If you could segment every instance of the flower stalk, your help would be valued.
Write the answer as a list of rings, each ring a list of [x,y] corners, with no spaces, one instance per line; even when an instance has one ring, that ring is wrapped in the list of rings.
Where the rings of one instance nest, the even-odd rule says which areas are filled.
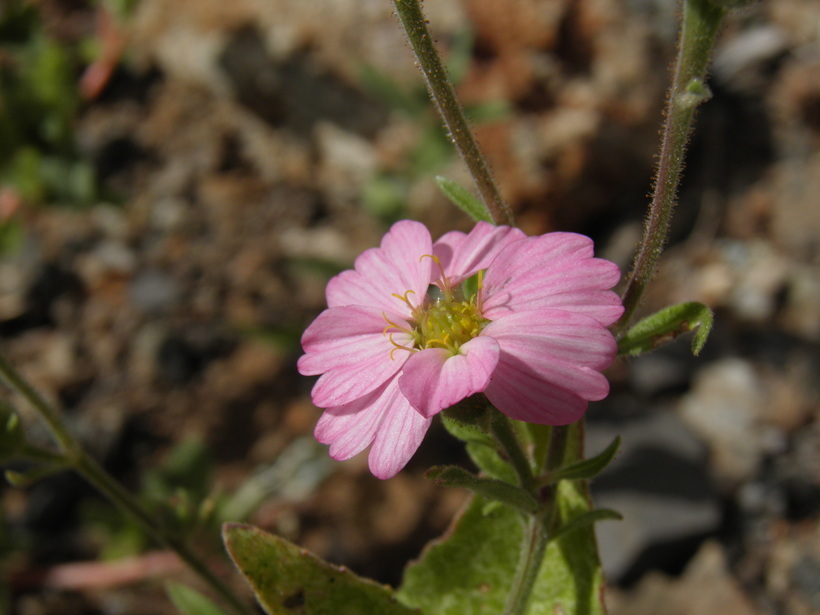
[[[711,96],[705,81],[712,48],[727,9],[708,0],[685,0],[683,4],[683,22],[673,80],[667,102],[661,148],[650,209],[645,224],[643,237],[623,297],[625,312],[612,329],[616,336],[625,330],[638,307],[645,291],[654,276],[659,259],[666,242],[684,162],[684,157],[696,108]]]
[[[426,82],[430,94],[458,151],[465,162],[477,186],[480,195],[495,224],[513,225],[512,212],[501,196],[494,181],[488,164],[481,152],[444,66],[436,49],[418,0],[393,0],[396,10]]]
[[[525,533],[520,556],[504,613],[504,615],[524,615],[527,610],[551,534],[556,530],[560,520],[556,490],[557,485],[551,485],[539,491],[538,498],[540,503],[538,512],[526,518]],[[569,426],[552,426],[550,430],[547,458],[544,470],[548,473],[557,469],[563,464],[567,449]],[[537,489],[537,484],[530,483],[530,488]]]
[[[250,615],[254,612],[241,600],[224,580],[213,572],[189,546],[165,530],[147,510],[89,454],[66,428],[58,411],[23,378],[5,357],[0,354],[0,377],[32,405],[47,425],[63,453],[52,454],[29,447],[22,449],[22,456],[29,459],[61,464],[67,469],[74,469],[112,502],[137,522],[154,541],[166,548],[173,550],[185,564],[203,580],[231,609],[237,615]]]

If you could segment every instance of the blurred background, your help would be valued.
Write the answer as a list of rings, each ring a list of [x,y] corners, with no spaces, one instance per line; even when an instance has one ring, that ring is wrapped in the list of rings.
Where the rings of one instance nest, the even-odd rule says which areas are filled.
[[[296,374],[300,332],[324,307],[324,284],[402,217],[425,221],[434,236],[472,224],[441,195],[432,179],[439,174],[472,187],[432,109],[388,0],[2,0],[0,18],[0,348],[63,411],[73,433],[158,516],[190,538],[216,568],[230,576],[217,536],[221,520],[247,520],[379,581],[396,584],[407,561],[446,527],[465,500],[464,492],[435,488],[422,474],[433,463],[469,463],[459,445],[437,423],[405,471],[385,483],[370,476],[364,455],[339,464],[310,435],[320,413],[309,400],[311,381]],[[731,13],[716,48],[710,100],[699,113],[668,251],[644,311],[680,301],[699,300],[716,310],[716,327],[701,357],[693,359],[686,339],[611,368],[612,396],[589,409],[589,453],[595,453],[621,433],[623,452],[593,486],[596,504],[621,510],[626,520],[598,525],[612,615],[807,615],[820,611],[820,426],[818,422],[820,167],[820,12],[814,0],[771,0]],[[426,15],[504,194],[527,234],[572,230],[594,237],[599,254],[628,269],[645,213],[677,26],[677,3],[666,0],[427,0]],[[195,585],[197,581],[74,475],[62,472],[20,490],[3,485],[0,495],[0,613],[26,615],[173,614],[162,586],[168,578]],[[34,442],[49,438],[22,402],[18,408]]]

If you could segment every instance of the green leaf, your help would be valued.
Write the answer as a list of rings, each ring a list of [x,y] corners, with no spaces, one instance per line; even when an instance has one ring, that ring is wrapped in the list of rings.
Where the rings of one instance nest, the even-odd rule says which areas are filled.
[[[493,221],[486,207],[466,189],[454,181],[442,176],[436,176],[435,180],[438,186],[449,200],[476,221],[484,221],[492,223]]]
[[[535,514],[539,505],[533,496],[528,492],[521,488],[500,480],[477,477],[464,469],[456,466],[437,466],[427,471],[426,476],[442,486],[457,487],[467,489],[489,500],[503,503],[524,513]]]
[[[248,525],[228,523],[223,526],[223,538],[231,558],[252,587],[259,602],[269,615],[360,615],[372,613],[382,615],[409,615],[417,612],[398,603],[391,588],[358,576],[347,569],[327,563],[305,550],[285,540]]]
[[[690,331],[696,331],[692,340],[692,351],[694,355],[698,355],[707,341],[713,322],[713,314],[709,308],[699,302],[687,302],[667,307],[641,320],[628,331],[618,342],[619,355],[637,356],[654,349]]]
[[[390,107],[401,111],[412,117],[421,117],[429,105],[425,92],[408,92],[387,75],[370,65],[364,64],[359,67],[359,77],[362,85],[370,94],[379,99]]]
[[[170,582],[166,584],[166,590],[172,602],[182,615],[228,615],[225,611],[212,602],[209,598],[189,587],[178,583]]]
[[[523,532],[520,513],[508,507],[498,506],[485,515],[486,500],[475,496],[443,538],[428,546],[418,561],[407,568],[398,596],[407,605],[421,608],[426,615],[494,614],[503,612],[519,556]],[[592,526],[585,522],[559,536],[548,545],[538,576],[527,615],[603,615],[604,609],[602,605],[603,577],[599,564]],[[577,518],[582,518],[589,510],[583,484],[563,480],[556,489],[563,526],[569,526]]]
[[[494,503],[490,511],[486,500],[476,496],[456,520],[443,538],[427,547],[418,562],[408,567],[398,597],[407,605],[421,607],[426,615],[494,614],[503,612],[519,556],[523,534],[522,515],[508,507]],[[593,524],[581,522],[576,529],[559,536],[548,545],[536,582],[527,615],[603,615],[603,576],[598,558]],[[558,505],[558,527],[566,526],[589,512],[591,508],[585,481],[561,481],[555,488]],[[569,462],[579,459],[582,453],[583,424],[578,422],[568,427],[566,458]]]
[[[4,400],[0,400],[0,463],[7,462],[18,458],[19,454],[26,445],[26,439],[22,429],[20,418],[11,405]]]
[[[560,527],[553,535],[549,537],[550,541],[554,540],[565,534],[603,520],[623,520],[622,515],[616,511],[609,509],[595,509],[582,514],[574,518]]]
[[[45,465],[23,472],[7,470],[5,474],[6,480],[13,486],[19,488],[26,488],[42,479],[54,474],[68,469],[68,465],[55,463]]]
[[[594,457],[580,461],[558,469],[548,475],[548,484],[553,484],[561,480],[568,479],[568,480],[591,479],[599,474],[607,467],[614,457],[620,445],[620,437],[616,437],[610,445],[603,451]]]
[[[469,456],[479,469],[490,477],[514,484],[517,480],[517,476],[514,470],[498,453],[494,439],[488,434],[482,431],[477,427],[466,425],[443,415],[443,424],[450,434],[466,443],[466,449]]]

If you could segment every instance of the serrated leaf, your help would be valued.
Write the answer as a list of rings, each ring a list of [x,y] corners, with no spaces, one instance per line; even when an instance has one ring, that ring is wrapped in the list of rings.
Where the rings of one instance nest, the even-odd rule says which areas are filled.
[[[466,489],[489,500],[503,503],[524,513],[535,514],[539,505],[533,496],[522,488],[500,480],[478,477],[457,466],[444,466],[431,468],[426,475],[440,485]]]
[[[509,507],[498,506],[485,515],[486,499],[475,497],[453,524],[444,538],[427,547],[418,561],[407,568],[398,596],[407,605],[421,608],[426,615],[498,614],[503,611],[518,559],[523,532],[520,514]],[[602,605],[603,577],[598,559],[593,526],[585,522],[574,531],[564,533],[549,544],[536,583],[527,615],[603,615],[604,609]],[[590,511],[584,482],[562,481],[556,488],[562,525],[567,525]]]
[[[419,615],[418,611],[404,606],[397,601],[391,588],[358,576],[346,568],[329,564],[311,553],[283,539],[248,525],[230,523],[223,526],[223,538],[227,549],[234,562],[251,586],[260,604],[269,615],[359,615],[373,613],[384,615]]]
[[[594,457],[568,465],[553,472],[549,476],[549,483],[552,484],[565,479],[570,480],[591,479],[599,474],[607,467],[614,457],[620,445],[620,437],[616,437],[610,445],[603,451]]]
[[[643,319],[631,328],[618,342],[618,351],[620,355],[637,356],[654,349],[690,331],[696,331],[692,340],[692,351],[694,355],[698,355],[707,341],[713,322],[713,314],[709,308],[699,302],[687,302],[667,307]]]
[[[492,223],[493,221],[486,207],[464,187],[454,181],[442,176],[436,176],[435,180],[438,186],[447,198],[455,205],[476,221],[484,221]]]
[[[228,615],[226,612],[215,604],[207,597],[190,587],[177,583],[170,582],[166,584],[166,590],[172,603],[180,611],[181,615]]]

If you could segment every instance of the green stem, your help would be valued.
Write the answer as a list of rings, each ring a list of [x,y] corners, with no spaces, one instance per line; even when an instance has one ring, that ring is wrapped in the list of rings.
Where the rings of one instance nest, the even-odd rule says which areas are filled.
[[[76,461],[75,469],[112,502],[141,525],[144,531],[157,543],[173,551],[204,581],[228,604],[237,615],[250,615],[253,611],[241,600],[236,595],[227,583],[213,572],[187,544],[166,532],[126,489],[101,467],[95,459],[83,451],[81,455]]]
[[[504,615],[525,615],[545,553],[551,531],[555,529],[560,521],[555,486],[548,486],[537,495],[540,503],[539,512],[527,518],[521,553],[505,609]],[[567,450],[569,426],[554,426],[550,429],[549,442],[545,467],[548,472],[563,465]],[[535,489],[534,483],[530,483],[529,487]]]
[[[503,615],[525,615],[538,574],[545,555],[548,539],[545,520],[548,516],[548,510],[542,509],[539,514],[527,517],[523,546],[520,559],[516,570],[511,589]]]
[[[639,305],[645,291],[655,273],[658,261],[665,245],[681,176],[686,148],[696,107],[710,97],[705,81],[712,48],[726,10],[706,0],[684,0],[683,22],[673,80],[667,103],[661,149],[650,210],[645,224],[643,237],[623,297],[625,312],[612,329],[617,334],[625,330]]]
[[[0,354],[0,376],[35,408],[46,423],[64,454],[51,456],[50,461],[63,460],[67,467],[77,471],[111,501],[134,519],[152,539],[159,544],[176,552],[179,557],[228,604],[237,615],[252,615],[253,611],[237,596],[226,582],[207,567],[187,545],[167,532],[147,510],[90,455],[83,448],[65,427],[57,410],[42,397],[12,366],[4,357]],[[24,453],[37,457],[43,454],[32,449],[24,449]]]
[[[481,153],[449,78],[434,44],[418,0],[394,0],[395,7],[433,99],[456,147],[466,164],[476,184],[482,199],[495,224],[514,225],[512,212],[502,198],[493,179],[487,162]]]
[[[6,380],[9,386],[20,393],[39,413],[48,426],[59,445],[68,455],[75,455],[80,449],[79,445],[64,426],[59,414],[13,367],[10,362],[0,355],[0,376]]]

